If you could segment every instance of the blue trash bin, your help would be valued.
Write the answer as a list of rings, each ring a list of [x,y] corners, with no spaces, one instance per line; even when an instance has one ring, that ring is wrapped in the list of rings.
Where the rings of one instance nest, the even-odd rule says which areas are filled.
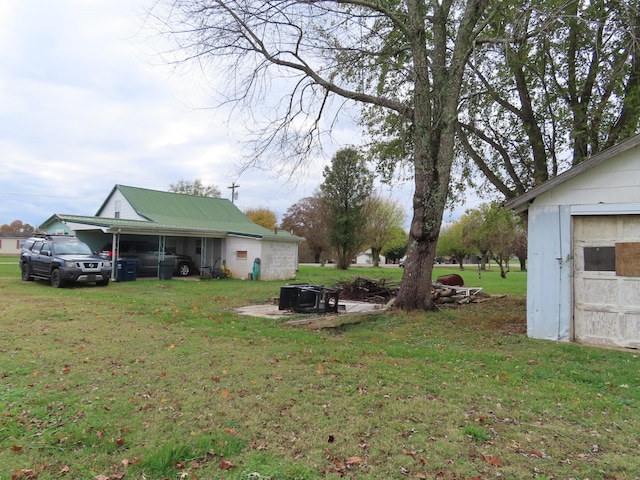
[[[132,259],[122,258],[117,261],[116,281],[120,282],[127,281],[135,281],[137,277],[137,259]]]

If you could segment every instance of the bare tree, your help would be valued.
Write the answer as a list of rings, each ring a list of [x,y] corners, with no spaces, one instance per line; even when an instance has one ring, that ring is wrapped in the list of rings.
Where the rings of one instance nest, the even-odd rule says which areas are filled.
[[[214,67],[217,75],[224,75],[225,101],[248,108],[260,142],[255,152],[254,163],[270,148],[278,150],[279,158],[290,158],[296,166],[311,153],[316,140],[323,132],[323,114],[330,113],[330,99],[337,98],[392,115],[410,128],[412,145],[411,157],[415,190],[407,262],[396,304],[399,309],[436,309],[429,290],[438,235],[448,194],[454,151],[458,105],[467,61],[476,39],[486,25],[489,0],[323,1],[282,0],[271,2],[192,0],[166,0],[167,9],[156,8],[153,15],[175,39],[183,60],[194,60],[206,67]],[[268,98],[277,98],[277,102],[268,104]],[[258,109],[266,116],[258,117]]]

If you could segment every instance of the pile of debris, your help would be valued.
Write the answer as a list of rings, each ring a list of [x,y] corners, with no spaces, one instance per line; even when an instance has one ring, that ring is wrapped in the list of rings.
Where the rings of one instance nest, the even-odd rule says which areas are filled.
[[[438,304],[460,304],[477,303],[482,288],[478,287],[468,287],[447,285],[437,282],[433,282],[431,286],[431,293],[435,303]]]
[[[385,304],[396,297],[400,284],[399,282],[392,282],[387,279],[374,279],[363,277],[356,277],[351,281],[345,281],[335,286],[340,290],[340,299],[359,301],[380,304]],[[481,296],[481,287],[464,287],[462,279],[454,274],[455,279],[440,277],[431,284],[431,293],[436,304],[459,304],[476,303]],[[450,286],[447,282],[457,284]]]
[[[387,279],[374,279],[363,277],[355,277],[351,282],[342,282],[336,286],[341,289],[340,297],[343,299],[368,302],[380,304],[384,304],[396,296],[399,288],[399,282],[391,282]]]

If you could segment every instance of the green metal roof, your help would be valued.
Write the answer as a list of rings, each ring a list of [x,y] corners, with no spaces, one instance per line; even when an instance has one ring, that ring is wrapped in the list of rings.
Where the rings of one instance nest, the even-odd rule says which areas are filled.
[[[304,240],[285,231],[275,232],[253,223],[230,201],[226,199],[197,196],[152,190],[121,185],[116,185],[94,217],[70,215],[53,215],[62,221],[95,226],[112,230],[118,228],[130,231],[136,230],[178,232],[194,234],[237,235],[285,241],[299,241]],[[109,218],[100,216],[105,206],[116,190],[121,193],[138,215],[149,220],[132,220]]]

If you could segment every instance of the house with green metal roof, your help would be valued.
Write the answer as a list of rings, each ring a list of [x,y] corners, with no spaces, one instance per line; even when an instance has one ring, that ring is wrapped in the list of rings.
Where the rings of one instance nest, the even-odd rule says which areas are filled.
[[[121,241],[141,241],[157,243],[159,252],[170,251],[191,256],[202,272],[224,265],[235,278],[253,278],[256,274],[260,280],[282,280],[294,278],[298,267],[298,244],[305,239],[280,230],[273,231],[253,223],[230,201],[226,199],[188,195],[120,185],[115,185],[95,215],[89,216],[54,214],[40,226],[41,231],[53,234],[74,234],[96,251],[100,251],[107,245],[119,245]]]

